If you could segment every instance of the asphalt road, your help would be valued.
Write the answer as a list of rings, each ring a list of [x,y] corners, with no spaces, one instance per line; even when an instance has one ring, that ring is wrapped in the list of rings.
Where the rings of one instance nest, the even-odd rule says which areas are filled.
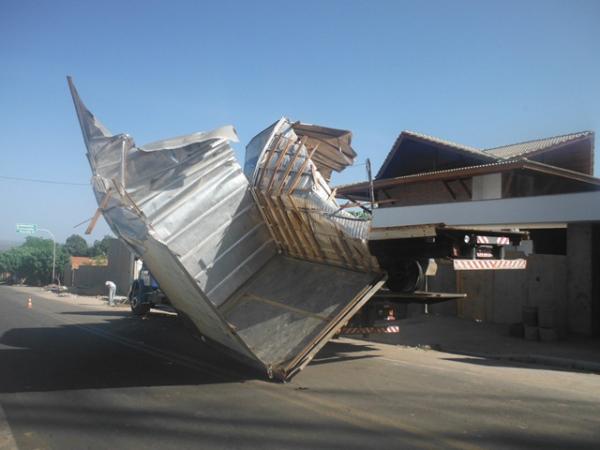
[[[563,371],[463,356],[342,339],[330,343],[307,368],[287,384],[273,384],[188,335],[176,317],[155,313],[142,320],[118,310],[98,310],[33,296],[33,309],[26,309],[26,294],[0,285],[0,450],[17,446],[21,449],[224,448],[298,449],[311,448],[512,448],[537,446],[547,448],[600,448],[600,375]]]

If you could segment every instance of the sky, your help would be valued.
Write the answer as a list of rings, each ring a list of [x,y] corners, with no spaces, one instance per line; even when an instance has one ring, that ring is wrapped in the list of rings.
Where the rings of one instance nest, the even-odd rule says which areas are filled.
[[[74,226],[91,217],[97,208],[89,182],[91,174],[65,77],[71,74],[84,102],[111,132],[131,134],[138,145],[171,137],[233,124],[241,137],[235,153],[242,162],[245,145],[252,137],[282,116],[308,123],[353,130],[353,146],[359,154],[355,166],[333,177],[333,185],[366,179],[364,160],[370,157],[375,173],[401,130],[412,130],[480,148],[585,130],[600,131],[600,1],[309,1],[296,2],[242,1],[52,1],[0,0],[0,240],[18,240],[15,223],[35,223],[52,231],[60,242],[73,233],[83,234],[86,225]],[[98,239],[111,232],[102,219],[87,241]],[[70,184],[54,184],[15,180],[7,177],[47,180]]]

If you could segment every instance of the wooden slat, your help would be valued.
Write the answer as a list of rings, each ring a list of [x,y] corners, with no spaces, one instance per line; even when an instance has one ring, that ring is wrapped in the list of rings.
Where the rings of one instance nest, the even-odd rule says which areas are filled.
[[[318,314],[302,309],[298,308],[273,300],[257,295],[253,293],[246,293],[244,296],[253,300],[258,301],[262,303],[268,304],[272,306],[288,310],[295,313],[302,315],[319,319],[326,322],[330,320],[328,317]]]
[[[289,175],[295,163],[301,152],[303,146],[304,146],[307,139],[305,135],[298,143],[298,148],[288,166],[285,172],[277,189],[276,195],[280,195],[284,186],[285,186],[287,178]]]
[[[285,226],[293,240],[296,247],[299,251],[304,257],[308,257],[305,246],[303,244],[298,228],[290,217],[288,209],[283,202],[282,198],[278,196],[273,199],[274,204],[281,216],[284,221]]]
[[[277,227],[283,237],[286,244],[286,249],[288,253],[293,253],[297,255],[301,255],[302,251],[296,247],[294,240],[290,234],[287,224],[285,223],[285,219],[281,216],[280,212],[274,204],[272,199],[268,196],[264,194],[264,198],[269,212],[274,219]]]
[[[287,153],[293,142],[290,139],[287,144],[280,154],[277,160],[267,187],[264,192],[268,195],[270,192],[273,186],[276,175]]]
[[[334,188],[330,193],[327,198],[327,202],[328,201],[332,198],[335,198],[337,190],[337,188]]]
[[[309,212],[305,210],[304,214],[306,226],[310,237],[313,242],[315,248],[319,254],[322,260],[327,260],[327,256],[323,250],[311,225],[312,220]]]
[[[271,228],[276,236],[282,250],[289,252],[289,243],[286,237],[282,231],[277,219],[274,215],[264,194],[256,192],[261,200],[263,211],[271,224]]]
[[[357,269],[359,269],[359,265],[354,257],[354,256],[346,241],[345,237],[342,230],[336,227],[339,236],[340,246],[344,252],[344,253],[347,258],[351,263],[351,266]]]
[[[335,238],[329,237],[330,244],[336,255],[340,264],[346,267],[350,266],[350,265],[346,259],[345,256],[341,250],[338,246]]]
[[[375,272],[378,270],[374,264],[374,257],[367,251],[365,247],[361,246],[358,241],[351,239],[347,239],[346,241],[351,250],[357,257],[360,262],[360,266],[363,270]]]
[[[101,202],[85,231],[85,235],[90,235],[95,227],[104,209],[107,205],[110,198],[112,194],[112,190],[113,189],[109,188],[106,193]]]
[[[307,156],[302,165],[300,169],[296,175],[293,181],[290,185],[290,187],[287,191],[288,194],[292,193],[295,190],[301,179],[304,171],[310,160],[311,160],[312,156],[317,149],[319,145],[317,144],[307,155]]]
[[[311,244],[306,235],[302,223],[298,219],[295,212],[292,210],[288,209],[283,212],[286,216],[291,226],[290,232],[292,233],[296,243],[302,251],[306,258],[313,260],[315,257]]]
[[[314,244],[311,238],[309,229],[307,231],[308,225],[305,223],[304,218],[298,209],[296,204],[292,196],[287,196],[288,199],[291,205],[291,209],[290,214],[294,219],[303,238],[307,249],[309,249],[312,254],[316,260],[321,260],[319,253]]]
[[[282,135],[277,135],[277,137],[272,144],[268,154],[265,162],[260,170],[259,177],[256,186],[260,188],[262,180],[270,162],[275,150],[278,146],[280,141],[281,141]]]
[[[254,188],[250,188],[251,193],[255,200],[259,211],[266,225],[269,230],[271,236],[275,242],[278,248],[281,249],[283,245],[279,235],[278,231],[274,229],[273,225],[267,214],[265,210],[264,203],[260,198],[260,193],[255,190]]]
[[[317,241],[313,233],[312,227],[310,225],[308,213],[305,217],[298,207],[294,199],[295,198],[288,194],[288,198],[291,204],[295,214],[297,215],[297,219],[301,224],[303,232],[310,248],[318,260],[325,260],[324,255],[320,251],[319,243]]]

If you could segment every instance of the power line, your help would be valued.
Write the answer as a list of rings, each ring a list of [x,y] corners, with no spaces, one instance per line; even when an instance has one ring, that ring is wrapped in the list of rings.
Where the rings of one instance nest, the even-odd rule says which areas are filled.
[[[47,180],[41,179],[37,179],[17,177],[6,176],[0,175],[0,179],[15,181],[33,182],[38,183],[51,184],[62,185],[85,186],[89,186],[91,183],[80,183],[64,181]]]

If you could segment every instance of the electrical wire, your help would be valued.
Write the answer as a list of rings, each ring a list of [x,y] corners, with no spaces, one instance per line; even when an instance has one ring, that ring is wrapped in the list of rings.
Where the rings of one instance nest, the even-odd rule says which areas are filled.
[[[82,183],[63,181],[48,180],[28,178],[16,177],[0,175],[0,179],[15,181],[33,182],[37,183],[52,184],[61,185],[84,186],[89,186],[91,183]]]

